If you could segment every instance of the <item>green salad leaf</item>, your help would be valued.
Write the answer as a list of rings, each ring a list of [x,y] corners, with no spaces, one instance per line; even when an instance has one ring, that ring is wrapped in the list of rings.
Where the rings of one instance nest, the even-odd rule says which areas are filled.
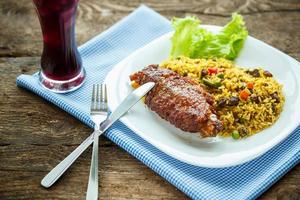
[[[176,18],[172,19],[172,24],[175,32],[171,39],[172,43],[171,56],[173,58],[180,56],[186,56],[192,58],[213,58],[215,57],[220,58],[220,57],[232,60],[236,58],[241,50],[248,35],[248,32],[245,26],[245,23],[242,16],[236,13],[232,13],[232,19],[217,35],[200,27],[200,20],[194,17]]]

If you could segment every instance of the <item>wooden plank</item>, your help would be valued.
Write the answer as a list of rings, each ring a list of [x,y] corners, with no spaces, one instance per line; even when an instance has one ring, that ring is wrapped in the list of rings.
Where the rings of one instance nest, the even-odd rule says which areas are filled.
[[[38,171],[42,172],[47,173],[77,147],[77,145],[71,145],[73,146],[55,144],[47,145],[16,144],[9,145],[0,145],[0,152],[3,156],[1,160],[0,166],[0,170],[6,171]],[[129,172],[136,175],[142,174],[143,172],[139,170],[132,170],[133,168],[137,168],[146,169],[146,166],[142,165],[137,161],[129,154],[115,145],[104,145],[105,141],[103,135],[100,139],[101,146],[99,148],[100,163],[101,163],[100,171],[103,172],[119,173],[120,172]],[[91,148],[89,148],[76,162],[72,171],[77,172],[83,172],[88,173],[91,153]],[[122,165],[122,163],[127,163],[126,165]]]
[[[85,194],[87,186],[88,177],[88,173],[78,172],[71,174],[71,173],[64,176],[60,182],[48,190],[39,185],[43,173],[39,172],[0,171],[0,176],[4,177],[0,181],[1,186],[0,189],[0,195],[1,199],[31,199],[85,199]],[[100,198],[103,199],[168,199],[189,199],[173,187],[168,184],[163,182],[160,177],[153,178],[154,174],[143,174],[137,177],[131,174],[110,173],[100,174],[99,187]]]
[[[0,154],[6,156],[1,158],[0,169],[0,195],[1,199],[30,199],[40,199],[44,197],[44,199],[49,199],[53,198],[58,199],[84,199],[85,193],[88,180],[90,161],[91,150],[85,152],[82,156],[61,179],[51,189],[47,190],[40,186],[40,182],[45,174],[71,151],[74,147],[55,145],[43,146],[27,145],[12,145],[0,146]],[[109,147],[101,146],[99,150],[100,157],[99,172],[100,179],[99,188],[101,196],[105,199],[115,198],[120,199],[130,198],[131,199],[142,199],[146,197],[150,199],[175,199],[173,198],[187,199],[183,194],[141,163],[122,150],[116,147]]]

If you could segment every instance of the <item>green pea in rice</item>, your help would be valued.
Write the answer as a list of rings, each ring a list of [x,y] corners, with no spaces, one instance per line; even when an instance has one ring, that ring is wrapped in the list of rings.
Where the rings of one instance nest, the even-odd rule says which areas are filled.
[[[223,136],[230,136],[234,130],[238,130],[241,136],[244,137],[254,134],[274,124],[278,118],[282,110],[284,102],[284,97],[282,91],[282,85],[278,83],[275,79],[264,74],[264,70],[260,68],[256,68],[259,73],[259,77],[255,77],[251,74],[251,70],[235,66],[233,62],[222,58],[210,59],[192,59],[185,57],[179,57],[175,59],[168,60],[160,64],[160,67],[171,69],[183,76],[188,76],[205,87],[215,97],[215,107],[217,111],[217,115],[224,125],[224,130],[219,134]],[[207,77],[211,81],[219,81],[221,84],[215,87],[206,86],[203,84]],[[212,68],[217,69],[218,73],[214,74],[206,75],[201,72],[207,70]],[[231,97],[235,97],[239,99],[238,104],[234,106],[229,106],[229,102]],[[241,91],[245,90],[250,96],[246,99],[241,98]],[[253,89],[247,89],[247,84],[249,83],[253,84]],[[222,99],[225,105],[219,105]],[[275,93],[276,98],[273,97]]]

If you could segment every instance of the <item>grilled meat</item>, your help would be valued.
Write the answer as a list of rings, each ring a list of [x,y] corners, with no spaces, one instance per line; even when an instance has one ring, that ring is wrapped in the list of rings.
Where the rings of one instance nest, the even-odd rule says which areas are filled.
[[[203,88],[192,80],[186,77],[183,77],[168,69],[159,68],[158,65],[150,65],[130,76],[131,81],[134,81],[140,85],[151,81],[156,83],[155,87],[146,95],[145,103],[150,109],[154,111],[162,118],[184,131],[193,132],[199,132],[202,137],[210,137],[214,136],[223,128],[221,123],[217,118],[216,113],[213,107],[214,100],[212,96]]]

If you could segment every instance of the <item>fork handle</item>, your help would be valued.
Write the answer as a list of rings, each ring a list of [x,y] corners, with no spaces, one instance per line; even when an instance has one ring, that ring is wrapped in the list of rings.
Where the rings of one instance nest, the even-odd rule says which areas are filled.
[[[86,200],[97,200],[98,198],[98,145],[99,139],[98,132],[99,134],[101,133],[98,129],[94,134],[94,138],[92,156],[91,164],[90,169],[89,179],[87,191],[86,196]]]
[[[41,184],[43,187],[48,188],[52,186],[60,177],[74,162],[93,142],[93,138],[94,132],[86,139],[70,154],[54,168],[42,179]]]

